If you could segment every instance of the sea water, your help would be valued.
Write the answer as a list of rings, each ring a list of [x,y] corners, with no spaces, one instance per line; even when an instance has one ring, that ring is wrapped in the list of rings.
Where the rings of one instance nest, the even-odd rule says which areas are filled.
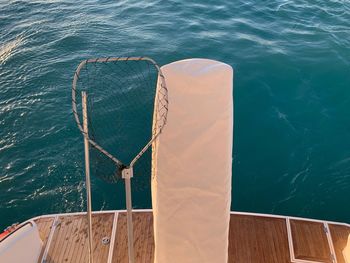
[[[284,0],[262,1],[245,0],[189,1],[180,0],[120,1],[65,1],[61,0],[13,1],[1,0],[0,5],[0,227],[41,214],[80,211],[85,209],[83,142],[72,116],[70,91],[74,70],[80,61],[89,57],[139,55],[152,57],[161,65],[177,60],[195,57],[215,59],[231,64],[235,71],[234,87],[235,111],[232,202],[232,210],[280,214],[350,222],[350,2],[345,0]],[[123,183],[108,184],[97,178],[92,178],[93,210],[121,209],[125,208]],[[151,208],[150,185],[139,186],[134,184],[134,208]]]

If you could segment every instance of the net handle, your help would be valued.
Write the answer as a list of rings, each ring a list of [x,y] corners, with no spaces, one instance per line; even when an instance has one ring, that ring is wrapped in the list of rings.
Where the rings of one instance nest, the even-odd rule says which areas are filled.
[[[165,78],[160,68],[156,62],[152,59],[148,57],[105,57],[103,58],[94,58],[85,60],[80,63],[77,68],[74,74],[72,86],[72,104],[73,114],[76,122],[79,129],[83,135],[89,142],[93,146],[108,157],[113,161],[120,166],[124,165],[123,163],[101,147],[101,146],[89,138],[88,134],[84,132],[82,125],[77,112],[76,96],[76,92],[77,84],[79,78],[80,72],[85,65],[89,63],[102,63],[122,61],[147,61],[151,62],[158,72],[158,76],[160,77],[161,81],[160,85],[164,84],[166,89]],[[133,167],[136,162],[151,145],[161,132],[166,123],[166,116],[163,123],[163,124],[152,136],[151,140],[146,144],[130,163],[129,167]],[[157,86],[156,95],[156,100],[158,97],[158,84]]]

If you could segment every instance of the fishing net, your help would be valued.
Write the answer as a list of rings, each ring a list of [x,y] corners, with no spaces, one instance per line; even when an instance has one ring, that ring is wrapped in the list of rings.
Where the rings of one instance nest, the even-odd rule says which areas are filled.
[[[157,64],[152,59],[141,57],[130,57],[128,58],[102,58],[85,60],[78,67],[74,76],[72,92],[72,98],[73,112],[80,131],[88,138],[90,149],[90,173],[110,183],[117,182],[122,176],[122,169],[133,167],[135,177],[142,174],[144,178],[149,178],[151,169],[151,144],[161,131],[166,122],[168,107],[167,89],[164,78]],[[86,91],[87,99],[88,133],[83,132],[83,123],[81,91]],[[155,123],[152,127],[153,119]]]

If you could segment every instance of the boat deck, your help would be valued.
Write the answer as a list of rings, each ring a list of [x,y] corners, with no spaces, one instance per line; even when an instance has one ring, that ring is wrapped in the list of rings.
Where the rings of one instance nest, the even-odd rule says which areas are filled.
[[[336,263],[346,263],[342,251],[347,244],[348,237],[350,233],[350,225],[319,221],[305,219],[233,212],[231,215],[229,241],[229,263],[289,263],[296,262],[305,263],[309,262]],[[44,246],[39,262],[56,263],[84,263],[88,262],[88,243],[86,218],[84,214],[64,214],[60,215],[39,217],[33,220],[38,224],[41,237],[44,242]],[[93,249],[94,263],[128,263],[127,250],[126,213],[117,211],[115,212],[98,212],[93,215]],[[135,241],[134,239],[136,263],[153,263],[154,251],[153,228],[153,219],[151,211],[137,211],[133,213]]]

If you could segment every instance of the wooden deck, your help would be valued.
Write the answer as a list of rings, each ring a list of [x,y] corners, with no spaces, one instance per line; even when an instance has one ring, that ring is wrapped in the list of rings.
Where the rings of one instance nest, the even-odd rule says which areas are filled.
[[[264,216],[252,214],[235,213],[231,215],[229,238],[229,263],[290,263],[299,262],[346,263],[343,257],[342,251],[346,245],[350,231],[350,227],[346,225],[292,218]],[[43,217],[35,219],[40,231],[40,235],[43,241],[44,245],[41,255],[40,262],[55,263],[88,263],[88,250],[87,227],[85,215],[79,215],[62,215],[50,217]],[[127,263],[127,241],[126,216],[125,212],[94,213],[93,218],[94,263]],[[152,211],[134,212],[133,216],[134,226],[134,238],[136,263],[153,263],[154,254],[153,223]],[[109,240],[109,242],[102,242],[102,240]]]

